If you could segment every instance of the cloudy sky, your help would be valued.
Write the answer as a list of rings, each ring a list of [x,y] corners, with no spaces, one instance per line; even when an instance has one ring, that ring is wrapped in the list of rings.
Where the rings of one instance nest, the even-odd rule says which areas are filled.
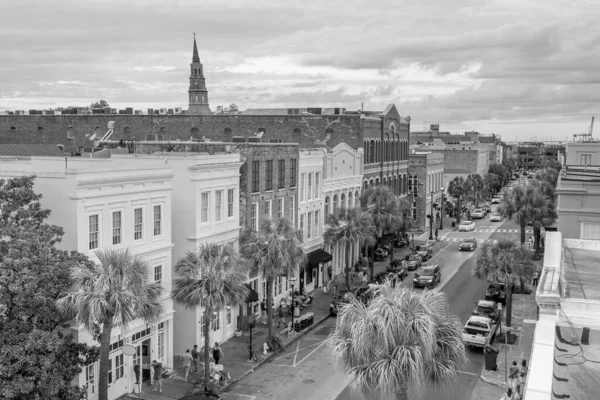
[[[600,0],[313,0],[293,1],[275,0],[174,0],[104,0],[0,1],[0,110],[35,109],[87,104],[105,98],[114,108],[187,107],[187,92],[193,35],[195,31],[207,81],[211,108],[234,103],[241,108],[336,106],[352,109],[381,110],[389,103],[395,103],[403,116],[411,115],[413,130],[437,122],[441,129],[457,133],[473,130],[499,134],[506,140],[538,138],[560,140],[588,130],[591,115],[600,115]]]

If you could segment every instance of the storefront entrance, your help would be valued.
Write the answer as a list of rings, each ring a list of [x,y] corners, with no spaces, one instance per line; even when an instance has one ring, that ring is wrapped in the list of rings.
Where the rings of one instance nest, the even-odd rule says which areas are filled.
[[[320,264],[330,262],[332,259],[332,255],[322,249],[318,249],[311,252],[307,255],[307,264],[304,270],[305,281],[304,282],[304,288],[307,293],[311,292],[319,286],[320,278],[322,275],[322,268],[320,268]]]

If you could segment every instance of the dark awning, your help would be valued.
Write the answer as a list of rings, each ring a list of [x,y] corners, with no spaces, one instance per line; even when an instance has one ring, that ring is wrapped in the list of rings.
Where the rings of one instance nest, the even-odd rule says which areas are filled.
[[[247,303],[257,302],[259,299],[258,293],[254,290],[252,288],[248,283],[244,284],[249,290],[249,292],[245,300],[246,304]]]
[[[307,255],[307,260],[309,265],[316,266],[317,266],[321,263],[325,263],[331,261],[332,259],[332,255],[327,252],[321,249],[318,249],[311,252]]]

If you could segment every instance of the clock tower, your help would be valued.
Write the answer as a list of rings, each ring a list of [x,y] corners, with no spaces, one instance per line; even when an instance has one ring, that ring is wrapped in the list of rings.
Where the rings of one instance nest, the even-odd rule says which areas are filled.
[[[190,65],[191,73],[190,78],[190,84],[188,92],[189,94],[189,103],[188,114],[197,115],[212,115],[208,102],[208,92],[205,85],[205,79],[203,73],[203,66],[200,61],[196,41],[194,33],[193,55],[192,62]]]

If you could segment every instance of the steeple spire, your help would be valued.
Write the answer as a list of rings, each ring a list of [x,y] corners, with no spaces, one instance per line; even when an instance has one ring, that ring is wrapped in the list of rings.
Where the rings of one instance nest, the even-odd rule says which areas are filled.
[[[200,63],[200,60],[197,47],[196,40],[196,36],[194,32],[194,38],[193,53],[193,57],[192,62],[195,63]]]

